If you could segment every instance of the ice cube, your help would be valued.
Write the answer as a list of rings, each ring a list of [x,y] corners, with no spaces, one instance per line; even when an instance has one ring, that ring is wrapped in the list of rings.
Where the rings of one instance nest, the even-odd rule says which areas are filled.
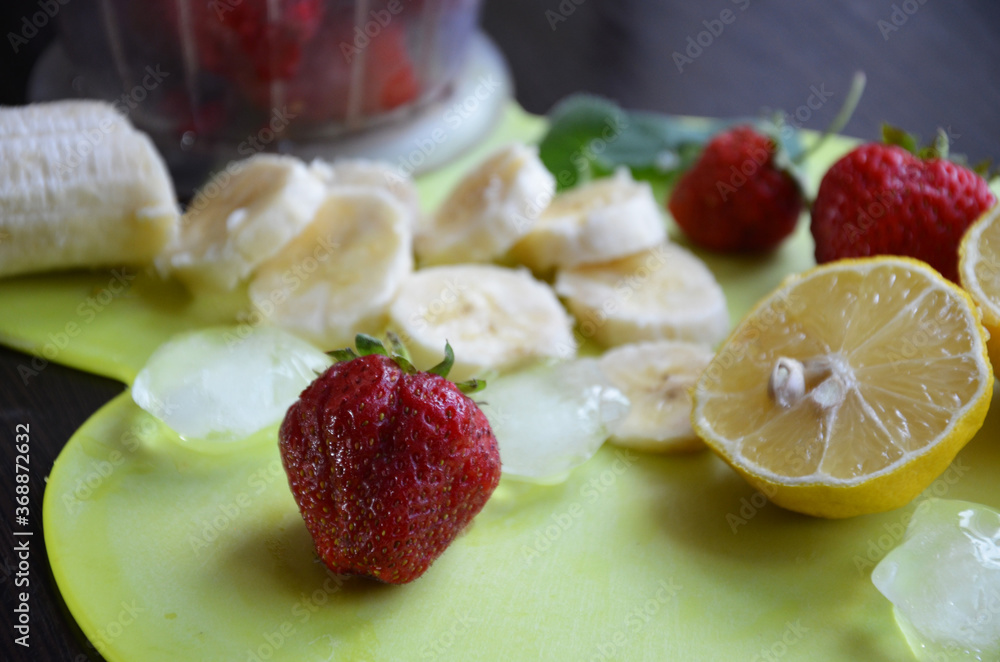
[[[872,582],[893,604],[897,622],[918,659],[946,662],[962,660],[1000,660],[1000,513],[983,505],[957,500],[927,499],[916,508],[902,542],[877,565],[872,574]]]
[[[226,443],[240,440],[265,427],[279,421],[304,388],[332,363],[330,357],[308,343],[284,331],[266,326],[244,327],[217,327],[179,334],[156,349],[137,376],[132,387],[132,399],[141,407],[164,422],[185,439]]]
[[[544,480],[560,476],[592,457],[628,412],[628,399],[608,382],[595,359],[586,358],[535,367],[490,379],[486,390],[481,394],[482,408],[498,441],[503,471],[507,475]]]

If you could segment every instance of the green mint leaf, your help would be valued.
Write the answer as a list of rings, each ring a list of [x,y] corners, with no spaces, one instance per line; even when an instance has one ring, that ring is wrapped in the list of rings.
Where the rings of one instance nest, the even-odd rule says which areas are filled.
[[[657,194],[663,194],[676,178],[696,160],[706,142],[719,131],[738,123],[749,123],[762,128],[767,122],[744,118],[722,120],[687,118],[649,112],[626,111],[610,100],[587,94],[569,96],[554,107],[549,116],[549,129],[539,145],[540,158],[556,179],[558,190],[564,190],[595,178],[611,175],[620,167],[628,167],[635,178],[650,182]],[[781,129],[781,141],[793,157],[801,151],[794,128],[787,126]]]

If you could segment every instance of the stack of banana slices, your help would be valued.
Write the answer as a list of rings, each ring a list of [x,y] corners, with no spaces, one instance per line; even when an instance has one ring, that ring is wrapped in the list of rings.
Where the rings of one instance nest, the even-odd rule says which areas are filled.
[[[616,430],[613,442],[649,451],[685,450],[699,447],[689,423],[690,402],[686,390],[712,357],[711,347],[725,336],[729,323],[724,293],[699,258],[667,239],[663,215],[648,185],[634,180],[626,170],[557,194],[554,179],[531,146],[513,143],[494,152],[460,179],[436,210],[421,215],[414,182],[388,165],[367,161],[305,162],[286,156],[259,155],[237,164],[205,184],[181,220],[178,237],[157,260],[162,271],[182,279],[194,292],[245,287],[250,304],[266,318],[326,349],[349,346],[356,332],[379,334],[391,329],[401,337],[418,365],[435,364],[447,340],[457,354],[452,376],[457,379],[516,369],[544,359],[569,359],[581,350],[608,349],[600,361],[607,378],[633,402],[629,414]]]
[[[8,169],[8,189],[31,190],[29,179],[50,182],[44,194],[31,198],[7,192],[0,196],[1,230],[20,239],[0,248],[0,275],[24,270],[17,255],[48,268],[153,262],[161,275],[179,279],[195,294],[237,298],[260,319],[289,330],[326,350],[352,345],[355,334],[394,331],[405,341],[418,365],[436,364],[446,340],[455,348],[454,379],[507,371],[546,359],[565,359],[603,347],[601,365],[609,380],[631,400],[631,410],[611,441],[650,451],[684,450],[697,446],[688,419],[690,407],[687,391],[730,326],[725,298],[713,275],[697,257],[667,239],[663,214],[648,185],[634,180],[626,170],[561,193],[533,147],[515,143],[497,150],[461,179],[438,208],[422,215],[414,181],[390,165],[362,160],[307,163],[291,156],[261,154],[230,165],[204,184],[181,217],[165,167],[146,139],[108,106],[72,102],[0,112],[0,135],[35,148],[30,172],[19,154],[2,154]],[[75,137],[95,126],[95,143],[68,177],[56,178],[49,172],[72,155]],[[118,242],[114,253],[76,254],[77,246],[105,246],[109,237]],[[94,223],[88,229],[69,212],[82,206]],[[130,244],[141,254],[125,255]]]

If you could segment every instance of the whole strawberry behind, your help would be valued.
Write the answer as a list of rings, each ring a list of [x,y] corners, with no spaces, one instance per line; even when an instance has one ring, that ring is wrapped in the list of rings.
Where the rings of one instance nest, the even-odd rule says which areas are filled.
[[[669,198],[668,207],[678,225],[695,244],[714,251],[728,253],[761,252],[772,250],[793,232],[804,204],[802,192],[796,180],[781,163],[776,140],[747,125],[740,125],[717,134],[706,146],[698,160],[678,181]]]
[[[808,149],[792,154],[782,136],[795,137],[790,126],[777,122],[735,126],[713,136],[690,167],[671,190],[667,206],[678,226],[693,243],[703,248],[722,253],[763,253],[774,250],[791,235],[806,204],[801,166],[827,139],[847,124],[863,93],[866,79],[862,72],[856,72],[842,106],[823,134]]]
[[[303,391],[298,401],[289,408],[279,432],[280,453],[292,492],[321,559],[334,573],[366,575],[389,584],[408,583],[423,574],[483,507],[500,481],[501,468],[498,446],[485,415],[463,391],[477,390],[483,383],[473,381],[457,385],[445,378],[455,357],[447,344],[444,362],[424,373],[413,368],[400,344],[394,342],[391,355],[378,340],[359,334],[356,341],[360,357],[348,348],[332,354],[339,360]]]
[[[914,257],[928,263],[953,282],[958,283],[958,246],[967,228],[997,201],[985,179],[972,170],[947,160],[947,138],[942,134],[934,147],[915,153],[915,140],[898,130],[887,128],[884,132],[885,144],[872,143],[859,146],[837,161],[823,177],[812,210],[811,230],[815,243],[816,262],[823,263],[842,258],[886,254]]]

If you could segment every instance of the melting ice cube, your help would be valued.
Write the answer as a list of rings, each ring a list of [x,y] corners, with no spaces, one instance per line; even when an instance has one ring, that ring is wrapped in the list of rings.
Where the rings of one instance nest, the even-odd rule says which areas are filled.
[[[897,622],[918,659],[944,662],[971,660],[1000,661],[1000,513],[982,505],[956,500],[928,499],[917,508],[901,544],[887,555],[872,572],[872,582],[893,604]]]
[[[184,438],[226,442],[240,440],[266,426],[279,421],[304,388],[332,362],[328,356],[308,343],[284,331],[269,327],[217,327],[179,334],[159,347],[151,356],[136,378],[132,387],[133,400],[141,407],[164,422]]]
[[[487,388],[481,393],[482,408],[498,441],[503,472],[510,475],[536,479],[551,479],[565,473],[592,457],[626,415],[629,405],[627,398],[609,383],[595,359],[584,358],[522,370],[489,380]]]

